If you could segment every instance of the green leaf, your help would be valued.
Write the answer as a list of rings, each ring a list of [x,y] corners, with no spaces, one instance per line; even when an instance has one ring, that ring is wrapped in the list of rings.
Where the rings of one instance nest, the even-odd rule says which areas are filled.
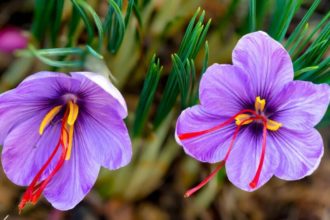
[[[323,18],[316,26],[311,32],[308,36],[306,36],[302,33],[301,35],[300,33],[300,37],[304,37],[306,39],[304,40],[296,46],[295,45],[291,47],[290,54],[293,59],[294,59],[299,55],[305,50],[307,45],[311,40],[314,36],[324,25],[329,20],[330,16],[330,12],[328,12]],[[307,32],[306,30],[305,32]],[[307,23],[306,24],[307,26]],[[305,27],[306,29],[306,26]]]
[[[91,46],[87,45],[86,44],[86,48],[89,53],[95,57],[99,59],[103,59],[103,56],[93,49]]]
[[[79,11],[76,6],[73,5],[72,10],[72,14],[71,19],[69,24],[68,37],[68,42],[67,46],[70,47],[73,45],[73,42],[75,34],[76,31],[80,20],[80,16]]]
[[[256,31],[256,0],[250,0],[249,3],[249,28],[250,32],[252,32]]]
[[[35,5],[33,22],[31,30],[34,37],[40,42],[42,42],[42,38],[43,38],[49,25],[49,21],[53,19],[52,17],[51,19],[51,13],[54,9],[55,4],[55,0],[43,1],[45,0],[35,0]]]
[[[303,18],[299,23],[292,33],[290,35],[285,45],[286,48],[290,48],[288,47],[294,42],[300,41],[299,40],[303,36],[302,31],[307,28],[306,27],[308,21],[313,14],[315,10],[319,4],[321,0],[315,0]]]
[[[104,28],[106,35],[108,39],[108,47],[109,52],[113,53],[117,52],[123,40],[125,31],[125,22],[120,8],[121,4],[118,5],[115,1],[112,0],[108,0],[109,4],[109,7],[108,12],[106,16],[104,24]]]
[[[141,135],[149,114],[151,105],[153,101],[156,90],[158,86],[159,81],[162,70],[162,66],[160,66],[160,62],[158,58],[154,55],[150,63],[149,67],[140,97],[135,116],[135,118],[133,126],[133,136],[136,137],[140,135]]]
[[[79,1],[79,4],[87,11],[91,14],[94,20],[95,25],[96,25],[98,32],[99,41],[98,46],[98,51],[100,51],[102,47],[103,41],[103,30],[102,23],[99,17],[92,7],[90,5],[83,1]]]
[[[196,13],[194,14],[189,23],[177,54],[177,57],[180,58],[181,63],[175,58],[177,62],[173,64],[170,74],[165,86],[164,92],[155,116],[154,125],[157,128],[168,114],[175,104],[180,91],[180,86],[178,83],[180,79],[177,71],[181,69],[181,64],[193,66],[189,63],[186,62],[192,62],[189,60],[194,60],[199,52],[201,47],[204,43],[207,32],[211,22],[210,19],[204,27],[203,23],[205,14],[204,10],[201,14],[197,22],[196,21],[197,16],[200,14],[200,9],[197,9]],[[183,88],[187,88],[182,86],[181,91],[182,93]],[[184,91],[183,98],[186,96]],[[186,80],[185,78],[181,78],[181,80]],[[186,85],[184,81],[182,85]],[[185,71],[186,74],[190,71]],[[186,102],[182,102],[183,105]]]
[[[133,0],[128,0],[128,4],[126,13],[125,18],[125,26],[126,28],[129,22],[130,17],[135,4],[135,1]]]
[[[62,68],[80,68],[83,66],[83,62],[81,61],[60,61],[52,60],[46,57],[39,53],[39,51],[34,48],[34,47],[30,45],[29,48],[33,55],[34,55],[42,62],[50,66]]]
[[[94,37],[94,30],[93,26],[90,21],[87,14],[83,8],[82,8],[80,4],[83,1],[77,0],[71,0],[71,1],[78,12],[84,23],[88,34],[88,44],[91,44]]]
[[[299,8],[302,2],[302,0],[289,0],[291,1],[283,0],[276,0],[275,5],[275,11],[273,15],[272,22],[269,31],[270,35],[275,39],[279,41],[283,40],[289,26],[294,15]]]
[[[58,34],[60,29],[62,18],[63,9],[64,5],[64,0],[57,0],[55,4],[52,17],[54,17],[55,18],[50,20],[54,22],[52,22],[52,25],[50,25],[51,31],[51,39],[53,47],[55,47],[58,38]]]
[[[311,67],[306,67],[295,72],[295,77],[299,77],[304,73],[314,70],[316,70],[320,67],[318,66],[309,66]]]

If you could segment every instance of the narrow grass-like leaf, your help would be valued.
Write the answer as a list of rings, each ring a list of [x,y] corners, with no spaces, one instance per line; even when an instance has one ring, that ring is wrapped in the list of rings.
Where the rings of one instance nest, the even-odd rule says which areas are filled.
[[[85,51],[80,48],[51,48],[47,49],[41,49],[37,50],[38,54],[44,56],[57,56],[74,55],[82,55],[84,52]],[[24,51],[17,54],[22,56],[29,55],[31,51],[31,48],[34,48],[30,46],[31,47],[30,50],[26,51]]]
[[[74,6],[77,10],[85,25],[88,35],[88,44],[91,44],[94,36],[94,33],[93,26],[90,21],[87,14],[83,8],[82,8],[80,4],[83,1],[77,0],[71,0]]]
[[[179,55],[176,54],[172,55],[173,71],[177,79],[179,90],[181,93],[181,106],[185,106],[188,96],[188,82],[187,78],[190,76],[187,77],[187,73],[183,64],[181,60],[178,56]]]
[[[320,67],[318,66],[309,66],[311,67],[306,67],[297,71],[293,74],[295,74],[295,77],[299,77],[304,73],[314,70],[316,70]]]
[[[205,40],[206,34],[210,25],[210,21],[204,26],[203,22],[204,20],[205,13],[203,10],[196,23],[196,19],[201,9],[197,9],[196,13],[192,17],[188,25],[184,36],[180,45],[178,53],[174,58],[178,61],[173,64],[169,77],[166,83],[162,98],[158,108],[155,116],[154,123],[155,128],[157,128],[168,114],[174,105],[176,101],[180,91],[184,93],[180,97],[183,97],[183,102],[180,103],[182,107],[187,105],[185,99],[187,93],[184,89],[188,89],[190,88],[182,85],[180,90],[178,82],[180,80],[185,83],[187,81],[189,86],[191,74],[186,77],[178,78],[180,75],[175,73],[181,68],[182,70],[181,64],[186,65],[191,65],[191,63],[187,64],[191,60],[195,59],[199,51]],[[191,70],[187,71],[184,66],[185,71],[182,71],[187,74],[190,74]],[[180,62],[176,59],[179,58]]]
[[[73,5],[72,8],[72,12],[71,19],[69,24],[68,35],[68,41],[67,46],[69,47],[73,46],[73,42],[75,34],[76,31],[80,20],[80,17],[78,9]]]
[[[32,32],[34,37],[40,42],[41,42],[45,34],[48,27],[49,27],[49,23],[48,22],[52,19],[51,17],[51,13],[54,9],[55,4],[55,0],[43,1],[45,0],[35,0],[35,4],[34,17],[32,27]]]
[[[299,8],[301,4],[302,0],[294,0],[290,1],[284,0],[276,0],[275,11],[273,15],[272,22],[269,32],[271,36],[275,39],[279,41],[283,40],[289,26],[294,15]]]
[[[330,75],[328,75],[330,70],[330,57],[328,57],[325,59],[319,64],[317,69],[306,72],[296,77],[299,79],[312,81],[318,83],[326,83],[326,81],[330,79]]]
[[[125,17],[124,21],[125,19],[125,26],[126,28],[129,22],[130,17],[133,10],[135,4],[135,0],[128,0],[128,4],[126,13]]]
[[[311,45],[307,51],[306,49],[306,52],[296,60],[293,62],[295,71],[297,71],[307,66],[311,66],[310,64],[315,62],[309,62],[315,59],[315,54],[319,54],[317,52],[321,51],[324,47],[325,48],[328,43],[329,42],[325,40],[318,43],[314,45]]]
[[[45,57],[39,53],[38,52],[36,49],[31,46],[29,48],[33,55],[35,55],[39,60],[48,65],[53,67],[66,68],[80,68],[83,66],[83,62],[81,61],[60,61],[52,60],[46,57]]]
[[[83,1],[79,2],[79,4],[92,15],[94,21],[98,31],[99,42],[98,45],[98,51],[100,51],[103,43],[103,37],[104,33],[103,32],[103,28],[102,23],[99,17],[92,7],[90,5]]]
[[[205,43],[206,36],[208,31],[211,24],[211,19],[209,20],[208,21],[206,25],[203,29],[201,34],[196,45],[195,49],[192,54],[191,57],[191,58],[195,58],[200,50],[200,47],[201,49],[203,43]]]
[[[50,25],[51,33],[51,39],[53,47],[55,47],[58,38],[58,34],[60,29],[62,18],[63,9],[64,5],[64,0],[56,0],[54,7],[53,13],[52,17],[54,17],[52,24]]]
[[[93,49],[91,46],[87,45],[86,44],[86,48],[89,53],[95,57],[99,59],[103,59],[103,56]]]
[[[159,81],[162,70],[159,59],[157,59],[155,55],[154,55],[150,63],[149,67],[143,87],[140,97],[135,116],[135,119],[133,125],[133,136],[136,137],[141,135],[149,114],[150,110]]]
[[[306,48],[306,47],[311,40],[314,36],[328,21],[330,17],[330,12],[328,12],[323,18],[316,26],[312,31],[306,38],[305,36],[305,40],[302,41],[296,48],[292,48],[293,51],[290,52],[291,56],[295,59],[298,55],[302,55],[301,54]]]
[[[256,29],[256,0],[250,0],[249,3],[249,30],[250,32],[254,32]]]
[[[286,48],[290,48],[289,47],[292,43],[297,41],[302,38],[300,37],[303,36],[302,32],[305,28],[306,30],[306,25],[308,21],[313,14],[315,10],[320,3],[321,0],[315,0],[311,6],[308,10],[303,18],[299,23],[292,33],[291,32],[290,36],[287,41],[285,45]]]
[[[120,8],[121,6],[116,3],[116,2],[112,0],[108,0],[109,4],[108,14],[107,15],[104,24],[104,29],[106,33],[108,40],[108,50],[112,53],[116,53],[120,46],[123,40],[125,31],[125,22]]]

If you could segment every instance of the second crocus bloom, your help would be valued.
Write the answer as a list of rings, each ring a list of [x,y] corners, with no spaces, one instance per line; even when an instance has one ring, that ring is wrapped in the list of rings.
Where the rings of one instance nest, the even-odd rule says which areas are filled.
[[[127,109],[125,101],[119,91],[104,77],[95,73],[77,72],[67,75],[63,73],[45,72],[40,72],[25,79],[17,88],[0,95],[0,143],[3,147],[1,160],[6,175],[15,184],[28,187],[19,205],[20,211],[28,202],[36,203],[41,194],[56,208],[62,210],[70,209],[77,205],[91,189],[97,178],[101,166],[113,170],[125,166],[130,162],[132,154],[131,141],[125,124],[123,120],[127,115]]]
[[[199,95],[200,104],[184,110],[178,119],[176,127],[176,139],[187,154],[202,162],[215,163],[221,162],[217,169],[199,185],[185,193],[188,197],[208,182],[224,164],[228,178],[235,186],[247,191],[252,191],[262,186],[273,176],[286,180],[297,180],[311,174],[319,165],[323,152],[323,142],[319,133],[314,127],[322,118],[328,108],[330,97],[330,89],[328,84],[317,85],[310,82],[298,81],[293,81],[294,72],[291,59],[284,47],[263,32],[255,32],[242,37],[233,51],[233,65],[223,65],[215,64],[209,67],[201,79]]]

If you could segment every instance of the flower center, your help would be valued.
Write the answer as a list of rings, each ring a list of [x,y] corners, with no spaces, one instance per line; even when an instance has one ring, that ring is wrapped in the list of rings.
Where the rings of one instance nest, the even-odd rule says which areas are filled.
[[[224,122],[216,126],[206,130],[193,132],[188,133],[178,134],[178,138],[182,141],[186,139],[195,138],[199,136],[213,132],[231,124],[234,120],[237,126],[234,132],[230,145],[224,158],[213,172],[207,177],[199,184],[195,187],[189,190],[185,194],[185,198],[190,196],[201,188],[211,180],[216,174],[225,164],[229,156],[239,132],[239,131],[242,126],[250,124],[254,122],[259,123],[263,125],[262,140],[262,145],[259,163],[256,173],[249,185],[253,190],[258,184],[265,157],[266,147],[267,130],[273,131],[277,131],[282,125],[281,123],[268,119],[264,111],[266,104],[266,100],[262,99],[258,96],[255,101],[255,110],[245,109],[242,110]]]
[[[266,120],[266,125],[267,129],[273,131],[277,131],[282,125],[282,124],[273,120],[268,119],[265,115],[264,111],[266,103],[266,101],[265,99],[261,99],[260,96],[257,96],[255,102],[255,113],[261,117],[264,117],[267,121]],[[235,117],[236,125],[238,125],[242,123],[242,121],[246,120],[242,125],[244,125],[252,123],[254,121],[259,122],[263,122],[260,120],[254,120],[250,118],[254,117],[254,116],[250,114],[239,114],[239,115]],[[247,120],[248,119],[249,119],[251,120]]]
[[[65,161],[70,159],[72,150],[74,127],[74,125],[77,119],[79,112],[79,107],[74,101],[68,100],[66,105],[66,109],[62,120],[60,132],[60,136],[57,144],[50,156],[38,172],[30,184],[25,192],[19,205],[19,213],[29,201],[34,205],[40,197],[41,194],[55,174],[58,172],[63,165]],[[58,113],[62,110],[63,106],[61,105],[56,106],[47,113],[41,122],[39,129],[39,134],[43,135],[44,131],[53,120]],[[50,173],[43,181],[41,178],[47,168],[53,160],[57,152],[61,147],[61,155],[56,164],[54,169]]]

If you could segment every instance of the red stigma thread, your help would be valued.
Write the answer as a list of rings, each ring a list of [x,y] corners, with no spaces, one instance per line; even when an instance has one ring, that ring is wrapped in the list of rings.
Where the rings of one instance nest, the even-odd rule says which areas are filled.
[[[263,117],[262,116],[263,126],[263,134],[262,147],[259,164],[257,170],[257,171],[253,179],[249,184],[249,186],[253,189],[257,186],[260,176],[264,161],[265,157],[266,147],[267,127],[267,120]]]
[[[64,135],[68,136],[68,132],[65,127],[65,124],[67,120],[67,113],[66,113],[63,119],[61,127],[60,136],[59,140],[55,148],[45,163],[38,172],[26,190],[18,206],[20,214],[22,210],[25,207],[26,203],[30,202],[34,204],[37,202],[45,188],[53,177],[60,169],[63,165],[65,160],[67,149],[68,143],[68,139],[67,137],[66,140],[66,144],[64,141],[63,135]],[[62,152],[60,157],[55,167],[48,176],[44,180],[40,181],[40,179],[42,175],[50,164],[51,163],[60,147],[62,148]]]
[[[182,140],[188,139],[200,136],[204,134],[210,133],[214,131],[216,131],[228,125],[239,115],[245,113],[249,113],[253,114],[257,116],[257,114],[255,111],[247,109],[243,110],[242,110],[224,122],[212,128],[206,130],[194,132],[185,133],[181,134],[178,135],[179,139]]]
[[[239,115],[245,113],[251,113],[255,116],[242,121],[236,128],[231,141],[230,145],[224,158],[212,173],[204,179],[201,183],[194,187],[188,190],[184,195],[184,197],[189,197],[204,186],[211,180],[213,179],[216,174],[220,171],[225,164],[229,156],[240,129],[244,124],[246,122],[251,120],[253,121],[258,120],[262,120],[263,124],[263,134],[262,149],[261,156],[257,171],[253,179],[249,185],[252,189],[256,187],[258,183],[264,161],[266,148],[267,124],[267,120],[264,116],[258,115],[255,111],[251,110],[245,109],[236,114],[224,122],[212,128],[206,130],[188,133],[185,133],[178,135],[179,139],[182,140],[198,137],[198,136],[216,131],[228,125]]]

